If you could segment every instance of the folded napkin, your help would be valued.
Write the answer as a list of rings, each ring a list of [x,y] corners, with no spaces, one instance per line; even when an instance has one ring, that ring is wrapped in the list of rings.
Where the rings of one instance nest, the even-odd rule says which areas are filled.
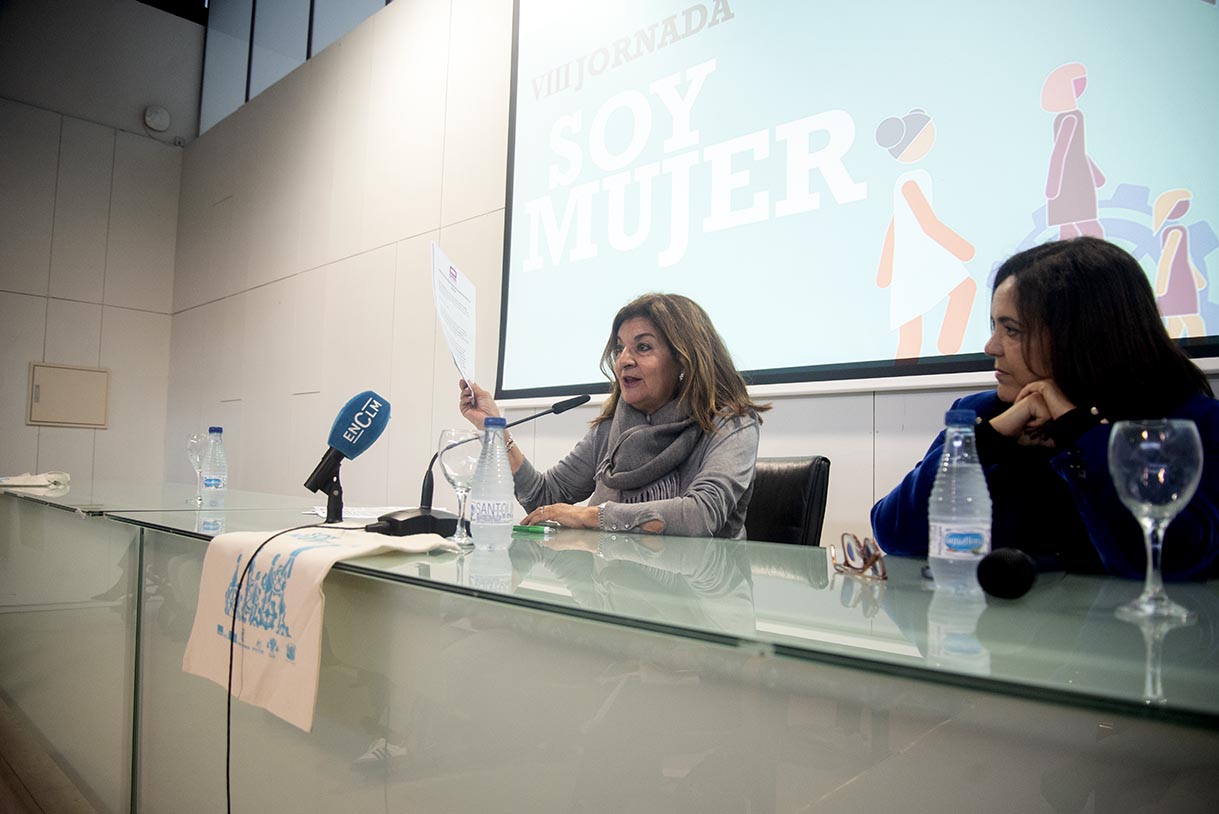
[[[51,471],[45,473],[34,475],[27,473],[20,475],[5,477],[0,477],[0,487],[62,487],[70,484],[70,474],[63,472]]]
[[[207,678],[225,688],[229,675],[228,665],[234,605],[238,605],[232,678],[232,696],[264,708],[307,732],[311,729],[319,676],[324,598],[321,582],[337,560],[394,550],[417,554],[435,550],[457,550],[454,544],[433,533],[395,537],[330,526],[313,526],[284,533],[267,543],[254,560],[236,597],[237,584],[253,551],[275,533],[269,532],[234,532],[213,538],[205,555],[195,619],[183,662],[183,671]]]

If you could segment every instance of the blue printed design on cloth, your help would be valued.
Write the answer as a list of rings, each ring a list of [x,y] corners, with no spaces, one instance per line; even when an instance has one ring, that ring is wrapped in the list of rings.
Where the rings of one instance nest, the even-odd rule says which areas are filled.
[[[282,553],[276,553],[265,572],[252,565],[241,587],[240,608],[237,614],[237,621],[260,629],[273,632],[278,636],[287,638],[291,636],[287,623],[286,587],[291,576],[297,556],[307,550],[330,547],[335,544],[307,546],[292,550],[285,560]],[[230,583],[225,593],[224,613],[232,619],[238,582],[243,568],[244,555],[239,555],[233,571]]]

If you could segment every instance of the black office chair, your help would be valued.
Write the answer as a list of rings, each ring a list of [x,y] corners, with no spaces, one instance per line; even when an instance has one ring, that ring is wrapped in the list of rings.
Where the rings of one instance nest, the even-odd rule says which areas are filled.
[[[829,459],[823,456],[810,457],[758,458],[756,467],[753,493],[745,518],[746,534],[749,540],[818,546],[826,508],[830,463]]]

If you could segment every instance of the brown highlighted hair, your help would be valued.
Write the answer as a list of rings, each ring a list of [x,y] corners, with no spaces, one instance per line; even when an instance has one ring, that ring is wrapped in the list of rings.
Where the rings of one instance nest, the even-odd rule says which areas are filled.
[[[716,419],[723,411],[737,416],[768,411],[772,405],[755,403],[749,396],[744,379],[736,369],[726,346],[704,309],[692,300],[681,295],[650,292],[637,298],[617,311],[600,363],[601,371],[612,381],[610,395],[593,425],[611,419],[622,395],[613,364],[622,323],[635,318],[646,318],[653,324],[686,374],[684,381],[679,382],[674,397],[705,432],[714,432]]]

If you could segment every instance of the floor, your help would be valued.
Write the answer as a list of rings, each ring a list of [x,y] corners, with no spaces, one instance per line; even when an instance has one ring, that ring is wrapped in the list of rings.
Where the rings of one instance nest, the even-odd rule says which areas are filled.
[[[63,772],[36,735],[30,731],[21,717],[0,696],[0,814],[93,814],[96,810],[79,792],[71,779]]]
[[[0,812],[7,814],[40,814],[42,809],[37,807],[24,785],[18,779],[5,759],[0,756]]]

